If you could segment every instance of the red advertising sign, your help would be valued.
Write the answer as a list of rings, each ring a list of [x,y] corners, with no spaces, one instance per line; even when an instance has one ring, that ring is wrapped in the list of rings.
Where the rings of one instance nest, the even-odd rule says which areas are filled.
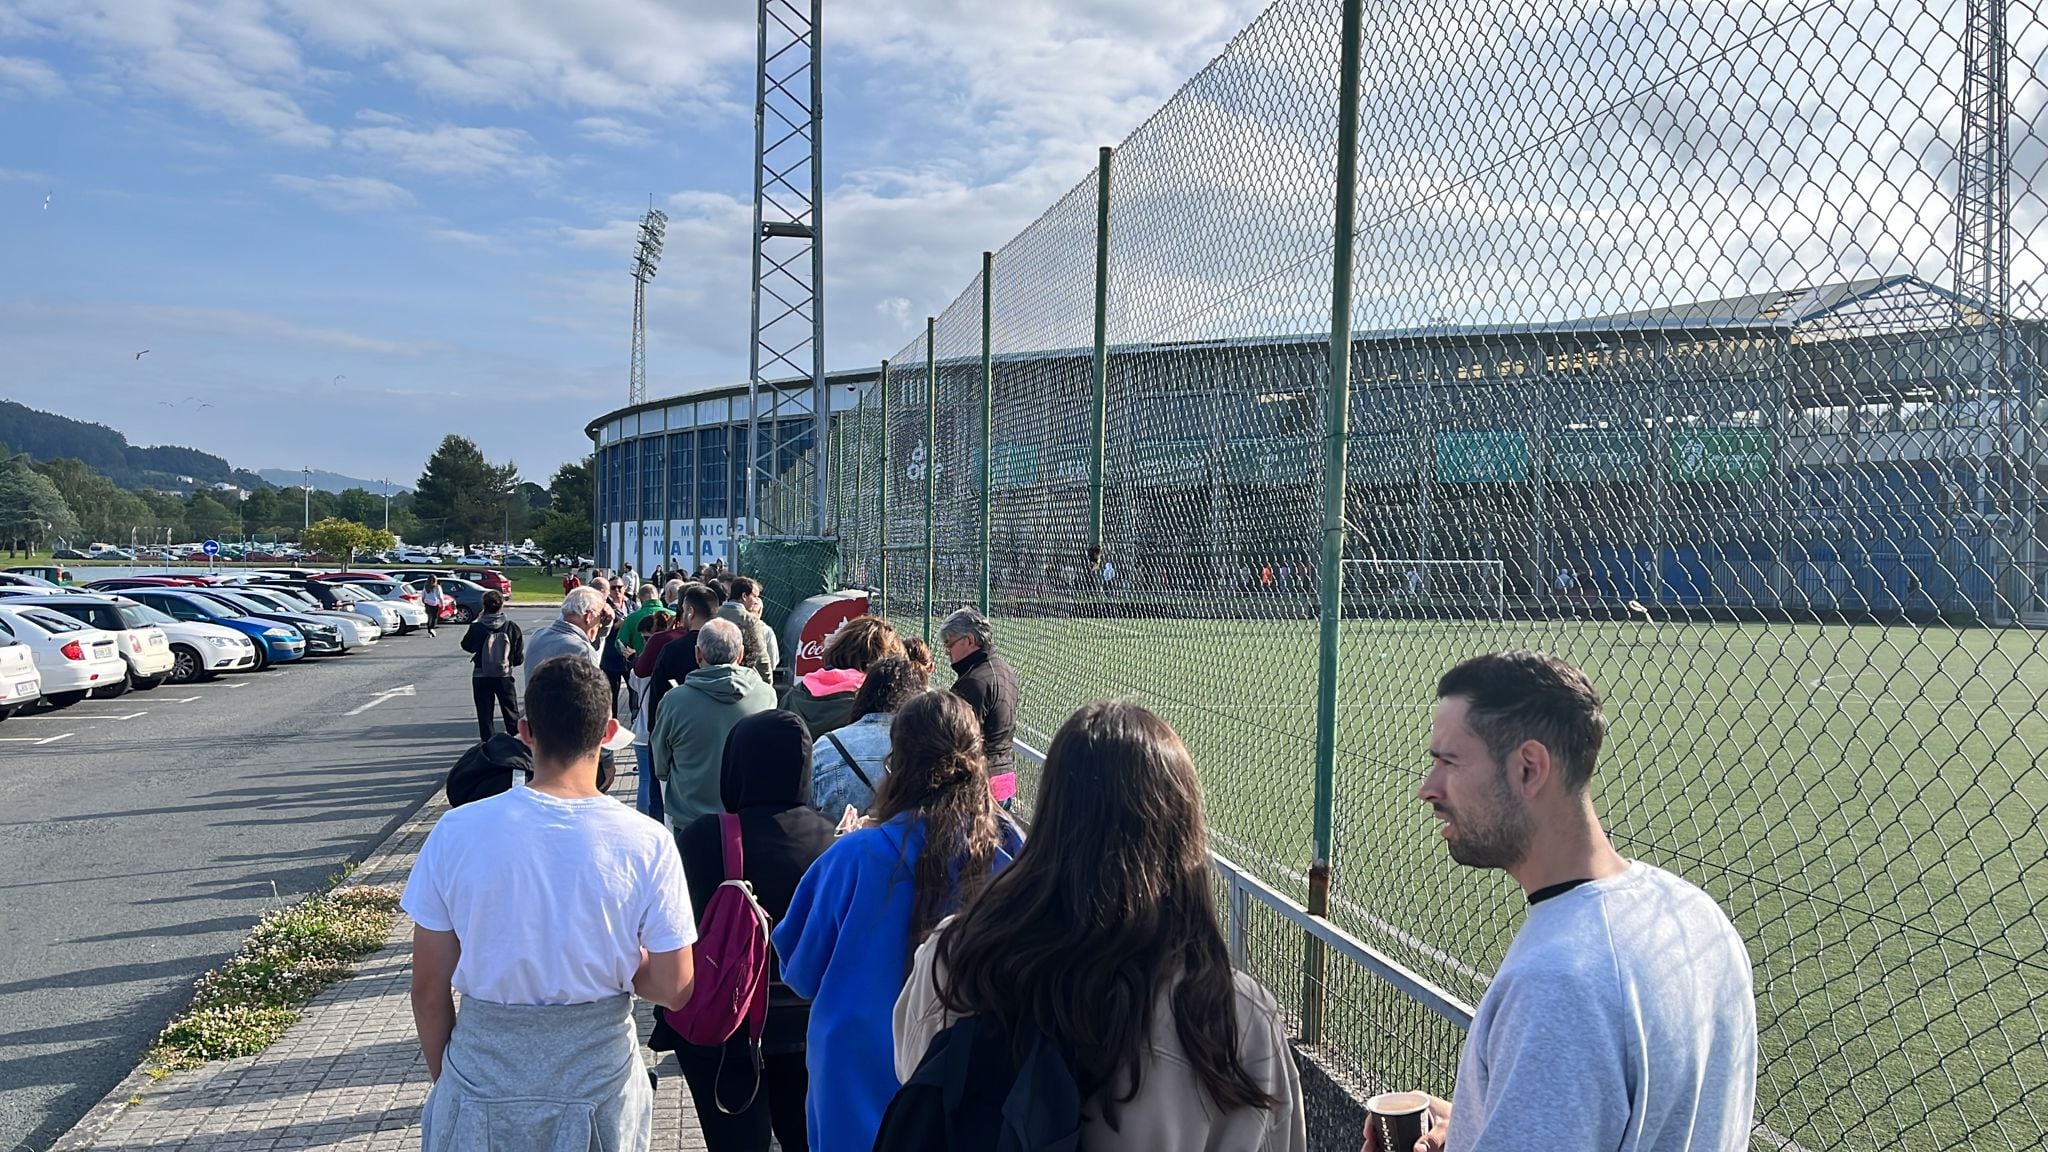
[[[864,592],[849,591],[811,597],[800,604],[793,610],[785,627],[785,645],[794,655],[794,676],[799,677],[824,668],[822,654],[826,642],[849,620],[868,614],[868,598]]]

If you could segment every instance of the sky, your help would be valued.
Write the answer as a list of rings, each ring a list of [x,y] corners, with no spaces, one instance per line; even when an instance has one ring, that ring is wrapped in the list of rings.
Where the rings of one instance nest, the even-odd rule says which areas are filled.
[[[139,444],[176,443],[215,452],[241,467],[306,467],[409,483],[444,434],[459,432],[537,481],[588,450],[583,425],[626,401],[632,286],[627,273],[638,216],[652,203],[671,215],[665,254],[649,296],[649,396],[744,381],[747,359],[755,6],[731,0],[0,0],[0,396],[109,426]],[[824,7],[828,365],[864,367],[893,352],[975,275],[981,250],[999,247],[1094,167],[1096,146],[1116,142],[1146,119],[1259,11],[1251,0],[1008,0],[1000,5],[939,0],[833,0]]]

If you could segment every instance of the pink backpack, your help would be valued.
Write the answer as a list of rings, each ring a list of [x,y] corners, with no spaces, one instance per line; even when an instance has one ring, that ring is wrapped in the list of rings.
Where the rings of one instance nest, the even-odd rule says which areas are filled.
[[[768,1004],[770,920],[744,876],[744,859],[739,816],[728,813],[719,815],[723,847],[724,878],[699,918],[699,938],[694,951],[695,977],[689,1002],[679,1011],[661,1010],[666,1023],[687,1043],[702,1046],[723,1046],[745,1023],[756,1072],[755,1083],[758,1092],[761,1041]],[[753,1103],[751,1093],[747,1101],[730,1109],[719,1099],[720,1110],[735,1114]]]

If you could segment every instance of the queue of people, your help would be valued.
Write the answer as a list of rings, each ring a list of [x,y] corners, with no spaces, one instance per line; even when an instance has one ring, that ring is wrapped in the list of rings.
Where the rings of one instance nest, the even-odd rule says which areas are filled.
[[[1065,719],[1048,748],[1028,830],[1005,810],[1020,687],[986,616],[967,608],[946,617],[939,636],[955,675],[949,691],[932,687],[932,653],[874,616],[853,619],[824,648],[825,671],[799,679],[781,699],[755,662],[768,652],[756,588],[735,579],[640,585],[629,602],[599,576],[568,591],[558,620],[517,642],[488,626],[476,645],[477,681],[525,673],[525,709],[506,718],[534,751],[533,781],[446,815],[423,847],[403,904],[415,920],[414,1009],[433,1084],[423,1128],[428,1147],[647,1147],[650,1097],[631,1040],[629,993],[663,1008],[653,1045],[675,1052],[710,1150],[979,1147],[1306,1149],[1308,1119],[1286,1020],[1272,995],[1232,965],[1214,900],[1199,777],[1187,748],[1166,720],[1136,701],[1090,703]],[[1723,911],[1683,878],[1617,853],[1599,824],[1588,789],[1608,723],[1598,691],[1577,667],[1538,652],[1477,656],[1440,679],[1421,787],[1454,863],[1506,871],[1526,892],[1529,917],[1477,1010],[1450,1100],[1426,1096],[1429,1126],[1415,1148],[1388,1148],[1369,1126],[1367,1152],[1459,1152],[1544,1146],[1677,1152],[1747,1148],[1757,1072],[1755,1009],[1748,956]],[[641,770],[640,815],[591,787],[593,761],[631,743]],[[740,1013],[707,1038],[700,1013],[707,998]],[[602,652],[620,645],[630,725]]]

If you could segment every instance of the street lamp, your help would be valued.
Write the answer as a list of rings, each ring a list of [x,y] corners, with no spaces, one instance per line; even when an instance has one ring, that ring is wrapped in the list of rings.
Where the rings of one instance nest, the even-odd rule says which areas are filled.
[[[304,500],[304,529],[310,530],[310,468],[302,468],[302,493]]]

